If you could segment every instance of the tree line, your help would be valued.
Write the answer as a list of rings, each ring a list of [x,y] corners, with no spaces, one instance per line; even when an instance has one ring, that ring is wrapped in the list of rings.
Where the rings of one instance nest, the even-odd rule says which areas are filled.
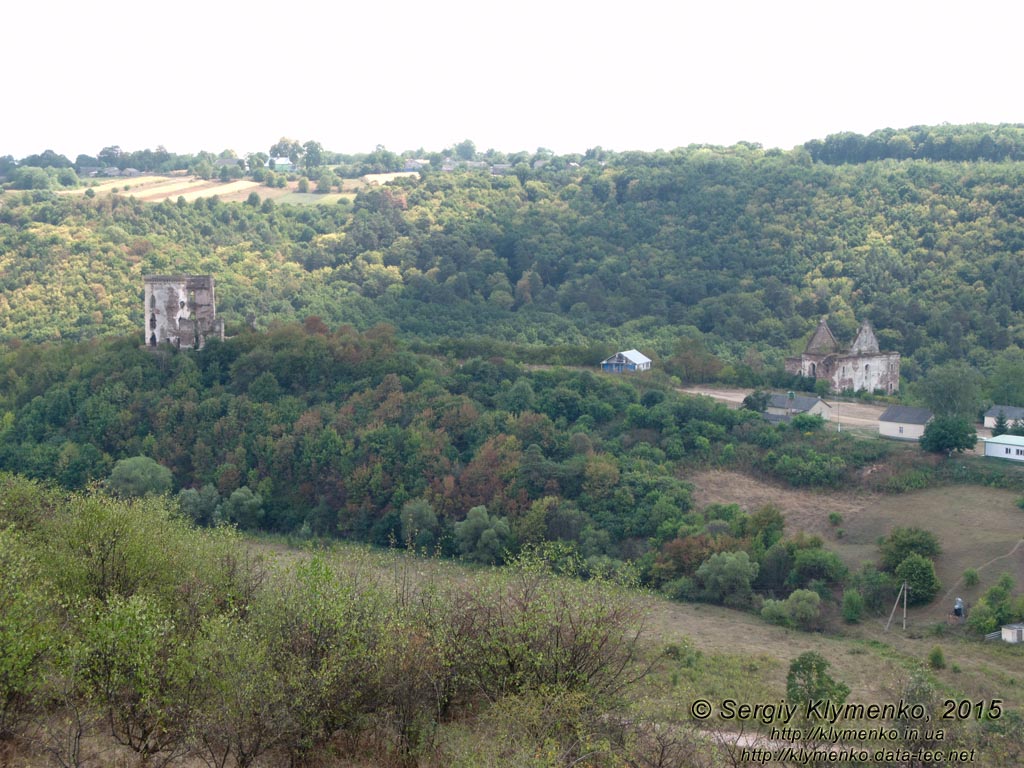
[[[537,355],[554,347],[637,347],[686,381],[710,378],[754,387],[782,370],[783,358],[799,348],[824,314],[841,341],[850,341],[862,319],[872,321],[882,347],[903,354],[903,374],[910,383],[944,362],[964,361],[988,378],[1019,353],[1024,274],[1020,270],[1021,163],[1006,160],[883,159],[829,165],[802,147],[787,153],[738,144],[650,153],[599,151],[520,162],[501,175],[475,169],[445,173],[427,167],[419,178],[363,189],[349,205],[279,206],[255,193],[247,203],[227,204],[215,199],[147,205],[124,195],[72,199],[42,190],[0,195],[0,338],[40,340],[133,332],[141,323],[138,274],[171,271],[216,274],[221,314],[237,327],[318,316],[330,325],[349,323],[363,330],[387,319],[406,338],[438,345],[501,345]],[[976,127],[936,127],[928,135],[976,136]],[[264,171],[275,185],[282,174]]]

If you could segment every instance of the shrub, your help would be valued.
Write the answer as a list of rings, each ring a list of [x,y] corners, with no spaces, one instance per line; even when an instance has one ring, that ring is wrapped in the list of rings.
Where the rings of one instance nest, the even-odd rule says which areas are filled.
[[[461,554],[471,560],[482,563],[499,563],[503,561],[508,550],[512,544],[512,533],[505,517],[489,516],[485,506],[478,506],[470,509],[465,520],[455,524],[454,529],[456,541]]]
[[[809,630],[816,628],[820,614],[820,608],[821,598],[817,593],[810,590],[796,590],[787,598],[786,607],[791,619],[795,625],[802,629]]]
[[[908,591],[908,602],[913,605],[921,605],[931,602],[941,587],[940,583],[936,575],[933,562],[920,554],[911,554],[900,563],[895,572],[896,576],[907,583]]]
[[[762,618],[767,622],[784,626],[789,626],[790,620],[785,601],[769,599],[764,601],[761,612]]]
[[[848,623],[856,623],[860,622],[863,616],[865,608],[865,602],[863,596],[855,589],[846,589],[843,594],[841,610],[844,620]]]
[[[942,649],[938,646],[933,647],[928,656],[928,665],[933,669],[943,669],[946,667],[946,663]]]
[[[696,575],[703,587],[703,599],[716,603],[722,603],[737,607],[748,605],[752,595],[751,583],[757,574],[759,566],[756,562],[752,562],[746,551],[724,552],[710,556],[697,570]]]
[[[831,512],[828,517],[829,521],[831,525],[836,526],[840,525],[843,521],[843,517],[840,513],[836,512]]]
[[[168,493],[172,486],[172,475],[170,471],[151,458],[144,456],[137,456],[131,458],[119,460],[115,465],[107,483],[108,490],[118,495],[139,497],[151,494],[160,495]]]
[[[882,570],[893,571],[911,554],[916,554],[932,560],[941,553],[941,547],[936,536],[932,533],[919,528],[911,527],[896,527],[890,533],[880,544],[881,564]]]
[[[843,682],[834,680],[828,673],[830,663],[818,653],[812,651],[801,654],[791,663],[787,677],[787,692],[786,697],[789,702],[803,706],[806,702],[814,700],[828,700],[838,706],[844,703],[851,690]]]
[[[785,601],[777,600],[765,600],[761,610],[761,616],[765,621],[783,626],[793,626],[806,630],[816,629],[820,613],[820,607],[821,599],[818,594],[810,590],[801,590],[793,592]]]
[[[977,570],[972,568],[964,570],[963,576],[963,580],[966,587],[973,587],[977,585],[979,581],[979,575]]]
[[[793,586],[806,586],[817,579],[832,584],[842,581],[847,576],[847,569],[835,553],[822,548],[799,549],[794,558],[794,565],[787,581]]]

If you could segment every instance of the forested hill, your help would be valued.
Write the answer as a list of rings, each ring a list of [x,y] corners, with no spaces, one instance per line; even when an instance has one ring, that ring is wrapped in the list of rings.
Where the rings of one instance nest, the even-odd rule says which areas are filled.
[[[362,329],[389,321],[403,337],[438,342],[475,337],[526,346],[640,347],[663,359],[698,340],[733,368],[780,364],[782,356],[800,347],[823,313],[840,339],[851,339],[859,319],[872,320],[882,347],[903,352],[908,379],[943,361],[963,358],[985,371],[1024,334],[1024,224],[1024,165],[1018,162],[1021,128],[944,127],[888,136],[837,136],[787,152],[743,145],[726,148],[693,147],[654,153],[589,151],[585,156],[551,157],[492,176],[491,170],[427,171],[423,177],[365,189],[344,205],[279,206],[268,200],[228,203],[213,199],[143,204],[126,193],[94,197],[7,191],[0,196],[0,338],[33,341],[140,333],[142,274],[193,271],[217,276],[218,310],[233,328],[318,317],[331,327],[346,323]]]

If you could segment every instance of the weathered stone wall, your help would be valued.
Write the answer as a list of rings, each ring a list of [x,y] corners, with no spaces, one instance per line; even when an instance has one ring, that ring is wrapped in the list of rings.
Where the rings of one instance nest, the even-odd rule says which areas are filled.
[[[212,276],[146,276],[145,280],[145,337],[148,345],[155,346],[166,343],[179,347],[201,348],[211,336],[223,339],[223,321],[216,316],[214,280]]]

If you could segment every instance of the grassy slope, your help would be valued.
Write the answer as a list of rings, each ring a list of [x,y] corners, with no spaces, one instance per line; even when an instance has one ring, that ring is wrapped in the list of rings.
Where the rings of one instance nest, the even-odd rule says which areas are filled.
[[[952,486],[899,495],[860,493],[814,493],[775,486],[730,472],[708,472],[694,478],[697,504],[736,503],[751,511],[769,502],[778,506],[786,517],[789,534],[800,530],[818,535],[852,567],[877,559],[877,540],[895,526],[916,526],[935,532],[944,549],[935,566],[943,587],[934,604],[909,610],[907,631],[902,631],[899,611],[888,633],[883,629],[887,616],[871,618],[856,627],[835,623],[827,637],[790,632],[761,624],[756,618],[708,606],[663,606],[658,613],[664,616],[661,633],[685,621],[697,643],[708,648],[731,648],[752,653],[768,653],[784,661],[811,647],[826,655],[853,690],[852,699],[861,693],[873,698],[884,691],[886,674],[915,661],[924,661],[934,645],[942,647],[949,667],[936,673],[937,680],[952,694],[1004,699],[1017,710],[1024,705],[1021,665],[1024,648],[995,643],[981,643],[944,624],[955,593],[971,603],[1005,572],[1011,572],[1019,585],[1024,583],[1024,546],[1009,555],[1024,535],[1024,514],[1016,505],[1017,493],[979,486]],[[960,581],[964,569],[978,568],[981,583],[969,590]],[[828,519],[830,511],[843,515],[841,539]],[[962,671],[951,671],[955,663]]]
[[[832,662],[836,676],[852,687],[851,699],[868,703],[891,700],[898,681],[936,646],[943,648],[948,667],[933,674],[945,695],[1003,699],[1017,711],[1024,706],[1024,686],[1019,686],[1024,648],[980,642],[943,622],[953,598],[909,611],[907,631],[902,630],[899,612],[888,632],[884,628],[886,616],[873,617],[854,627],[835,620],[825,633],[805,633],[766,624],[757,616],[714,606],[673,602],[655,595],[643,595],[648,611],[648,637],[653,654],[672,644],[692,647],[703,655],[698,664],[659,663],[646,685],[647,706],[664,715],[696,694],[717,698],[728,696],[757,701],[783,698],[789,662],[804,651],[816,650]],[[877,555],[876,540],[895,525],[918,526],[934,531],[945,548],[936,565],[944,595],[952,588],[970,602],[1007,570],[1024,584],[1024,547],[1012,556],[984,566],[994,558],[1005,556],[1021,537],[1024,514],[1015,505],[1015,493],[983,487],[956,486],[901,495],[858,493],[817,493],[776,487],[739,474],[713,471],[694,477],[697,504],[735,502],[750,510],[770,502],[781,507],[791,531],[817,533],[854,568]],[[416,561],[397,578],[472,578],[472,572],[451,564]],[[971,590],[957,588],[955,583],[968,566],[980,569],[981,583]],[[827,515],[836,510],[843,516],[844,537],[838,539]]]
[[[941,698],[1003,699],[1006,710],[1019,713],[1024,707],[1024,686],[1020,685],[1024,648],[981,642],[957,632],[934,633],[939,623],[928,617],[926,609],[911,612],[907,632],[902,631],[897,620],[889,632],[884,631],[884,617],[874,617],[855,627],[836,622],[824,633],[806,633],[767,624],[754,615],[709,605],[676,603],[654,594],[636,593],[646,608],[646,634],[652,670],[629,694],[632,716],[663,723],[689,719],[688,705],[696,698],[708,698],[715,706],[728,697],[744,703],[775,702],[785,698],[785,681],[790,661],[805,651],[817,651],[831,662],[833,676],[851,686],[849,701],[867,704],[896,702],[911,670],[922,665],[933,647],[942,646],[948,668],[930,672]],[[401,557],[340,543],[335,550],[347,564],[353,579],[384,579],[413,589],[429,582],[472,581],[476,569],[450,562]],[[488,738],[485,724],[462,723],[448,724],[440,742],[457,754],[484,748],[479,740]],[[931,504],[940,518],[955,512],[955,504],[943,505],[937,494],[925,493],[889,500],[880,498],[865,506],[880,518],[884,505],[902,499],[923,510]],[[703,496],[711,479],[723,480],[716,475],[697,478]],[[275,547],[283,559],[302,556],[299,551]],[[672,659],[662,652],[675,644],[682,652]],[[725,732],[752,729],[728,722]],[[733,486],[751,481],[731,477]],[[704,724],[709,728],[721,725],[713,719]],[[947,557],[959,556],[955,549],[948,548]],[[817,495],[803,502],[828,500]],[[800,494],[788,498],[791,508]],[[988,765],[981,754],[977,765]],[[762,493],[778,492],[761,488]]]

